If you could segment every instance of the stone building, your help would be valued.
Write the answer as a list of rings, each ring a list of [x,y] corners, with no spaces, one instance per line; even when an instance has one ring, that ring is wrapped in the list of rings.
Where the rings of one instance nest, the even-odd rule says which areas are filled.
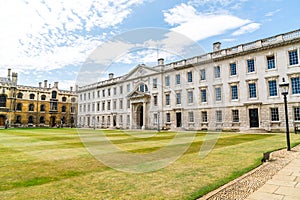
[[[163,59],[159,59],[156,66],[151,67],[140,64],[124,76],[114,78],[113,74],[109,74],[109,79],[80,87],[78,91],[78,103],[79,107],[78,120],[78,125],[82,127],[91,127],[137,129],[158,129],[210,130],[220,129],[224,130],[257,131],[284,131],[285,124],[283,98],[279,88],[282,78],[289,82],[288,107],[289,122],[291,129],[300,122],[300,65],[299,61],[300,39],[300,30],[290,32],[225,49],[221,49],[221,42],[214,43],[214,51],[206,54],[175,62],[165,64]]]
[[[58,89],[58,82],[54,83],[53,87],[49,84],[48,86],[47,80],[44,81],[44,85],[40,82],[38,87],[17,85],[18,77],[17,73],[11,73],[11,69],[8,69],[8,73],[7,77],[0,77],[0,127],[5,125],[6,121],[10,127],[29,127],[44,126],[48,127],[61,126],[75,126],[77,118],[77,95],[71,86],[70,91],[62,90]]]

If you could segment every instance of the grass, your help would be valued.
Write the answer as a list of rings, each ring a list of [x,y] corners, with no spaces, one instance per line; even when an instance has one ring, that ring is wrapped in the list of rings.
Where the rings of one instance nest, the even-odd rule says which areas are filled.
[[[197,133],[194,141],[185,153],[177,161],[158,171],[136,174],[117,171],[106,166],[93,157],[82,144],[76,129],[1,129],[0,134],[0,193],[1,199],[195,199],[260,165],[263,153],[286,147],[285,134],[254,134],[222,133],[212,151],[204,158],[200,160],[199,151],[207,133]],[[172,140],[176,133],[172,132],[161,132],[149,138],[143,138],[131,136],[142,133],[117,130],[105,130],[104,132],[111,142],[120,148],[133,153],[144,154],[159,150]],[[300,143],[300,134],[291,134],[291,142],[293,146]],[[86,135],[92,137],[99,134],[99,130],[83,130]],[[154,132],[143,132],[143,136]],[[183,140],[186,133],[181,133]],[[96,145],[102,145],[100,140]],[[176,144],[176,148],[183,144]]]

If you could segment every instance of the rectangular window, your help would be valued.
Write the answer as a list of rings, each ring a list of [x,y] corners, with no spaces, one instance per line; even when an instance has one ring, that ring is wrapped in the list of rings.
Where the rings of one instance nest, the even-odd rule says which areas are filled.
[[[221,101],[222,99],[221,92],[221,88],[219,87],[217,88],[215,88],[215,97],[216,101]]]
[[[201,89],[201,102],[204,102],[202,103],[207,102],[207,93],[206,89]]]
[[[123,100],[119,100],[119,109],[122,110],[123,108]]]
[[[158,125],[157,124],[158,117],[156,116],[158,116],[157,113],[154,113],[153,117],[153,121],[154,125]]]
[[[215,78],[220,78],[221,73],[220,70],[220,66],[216,66],[215,68],[214,66],[214,73],[215,71],[214,75],[215,73]]]
[[[238,98],[238,89],[237,85],[233,85],[235,86],[231,86],[231,96],[232,100],[237,100]]]
[[[274,55],[270,56],[267,56],[267,61],[268,69],[274,69],[275,67],[275,59]]]
[[[193,103],[193,91],[188,91],[188,103]]]
[[[256,92],[256,83],[249,83],[249,97],[252,98],[256,98],[257,97]]]
[[[232,110],[232,121],[235,122],[239,122],[239,110]]]
[[[254,59],[249,59],[251,60],[247,60],[248,73],[254,72],[255,70]]]
[[[277,81],[275,80],[270,80],[269,82],[268,80],[269,90],[269,95],[272,96],[277,96]]]
[[[188,112],[189,123],[190,122],[194,122],[194,112]]]
[[[127,107],[129,110],[130,106],[130,100],[128,98],[127,103]]]
[[[95,104],[93,102],[92,106],[92,110],[94,113],[95,109]]]
[[[300,94],[300,77],[295,77],[297,78],[291,78],[292,92],[292,94]]]
[[[117,93],[117,88],[115,86],[113,89],[113,95],[116,95]]]
[[[130,91],[130,84],[127,84],[127,93],[131,92]]]
[[[130,122],[130,115],[127,115],[127,123],[129,126]]]
[[[94,100],[95,96],[95,92],[92,93],[92,97]]]
[[[176,104],[181,104],[181,93],[179,92],[177,93],[176,94]]]
[[[271,121],[279,121],[279,113],[278,108],[272,108],[270,109],[271,113]]]
[[[289,61],[290,65],[294,65],[298,64],[298,54],[297,50],[292,50],[294,51],[290,51],[289,54]]]
[[[105,111],[105,102],[102,102],[102,111]]]
[[[206,80],[206,73],[205,69],[201,69],[200,72],[200,79],[202,80]]]
[[[157,106],[158,101],[158,97],[157,96],[153,96],[154,98],[154,103],[153,101],[155,107],[156,106]]]
[[[188,82],[193,82],[193,79],[192,72],[187,72],[187,76]]]
[[[100,104],[101,103],[97,102],[97,111],[100,111]]]
[[[97,97],[100,98],[100,90],[98,90],[97,93]]]
[[[166,96],[166,105],[170,105],[170,94],[169,94],[164,95]]]
[[[89,113],[90,109],[90,104],[88,104],[87,110]]]
[[[201,114],[202,118],[202,122],[208,122],[208,118],[207,111],[202,111]]]
[[[176,74],[176,84],[180,84],[181,82],[180,78],[180,74]]]
[[[113,102],[113,109],[115,110],[117,106],[115,105],[117,104],[115,99]]]
[[[300,121],[300,107],[294,107],[294,120],[296,121]]]
[[[165,79],[165,84],[166,86],[170,86],[170,76],[166,76]]]
[[[90,99],[90,93],[88,93],[88,99]]]
[[[236,67],[236,63],[230,63],[230,75],[232,76],[237,74]]]
[[[105,90],[102,90],[102,97],[105,97]]]
[[[157,88],[157,79],[155,79],[157,78],[153,79],[153,88]]]
[[[216,111],[216,121],[218,122],[222,122],[222,111]]]
[[[121,86],[119,87],[120,93],[121,94],[123,94],[123,86]]]
[[[170,122],[171,121],[170,114],[171,113],[166,113],[166,122]]]
[[[112,89],[108,88],[108,96],[111,96],[111,90]]]
[[[122,125],[123,121],[123,115],[120,115],[120,122]]]
[[[110,110],[111,108],[111,102],[109,100],[107,103],[107,110]]]

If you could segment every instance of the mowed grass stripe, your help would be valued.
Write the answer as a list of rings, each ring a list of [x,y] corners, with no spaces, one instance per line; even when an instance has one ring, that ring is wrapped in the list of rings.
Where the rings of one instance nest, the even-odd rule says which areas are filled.
[[[199,151],[206,133],[198,133],[193,143],[185,154],[179,159],[165,168],[155,172],[142,174],[134,174],[119,172],[104,166],[79,145],[81,141],[75,129],[26,129],[15,131],[11,130],[0,132],[0,152],[5,152],[6,158],[0,157],[0,193],[1,199],[193,199],[238,176],[258,165],[263,152],[285,147],[285,138],[284,134],[261,135],[251,134],[222,133],[217,143],[210,153],[203,159],[199,159]],[[166,132],[158,134],[153,138],[139,138],[133,137],[129,134],[118,131],[104,131],[108,138],[118,142],[114,144],[140,153],[146,153],[162,147],[171,140],[175,133]],[[37,142],[46,142],[51,135],[57,138],[52,145],[30,145],[30,141]],[[3,133],[14,136],[20,136],[21,140],[9,141],[9,147],[1,146],[7,142]],[[300,143],[300,136],[293,134],[291,138],[292,144]],[[92,140],[94,131],[86,130],[86,136]],[[23,138],[28,146],[18,147]],[[26,136],[32,139],[27,140]],[[138,133],[133,131],[133,135]]]

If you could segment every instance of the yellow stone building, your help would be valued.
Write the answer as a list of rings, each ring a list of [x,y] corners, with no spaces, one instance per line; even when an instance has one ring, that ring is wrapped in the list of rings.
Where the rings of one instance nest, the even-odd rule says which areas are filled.
[[[18,78],[18,73],[11,73],[11,69],[8,69],[7,77],[0,77],[0,127],[6,124],[10,127],[38,127],[42,126],[49,127],[61,126],[66,127],[72,127],[76,126],[77,112],[77,95],[71,86],[69,91],[65,90],[59,90],[57,81],[54,84],[52,88],[50,83],[49,86],[46,79],[44,82],[44,86],[41,81],[37,87],[19,85],[17,84]]]

